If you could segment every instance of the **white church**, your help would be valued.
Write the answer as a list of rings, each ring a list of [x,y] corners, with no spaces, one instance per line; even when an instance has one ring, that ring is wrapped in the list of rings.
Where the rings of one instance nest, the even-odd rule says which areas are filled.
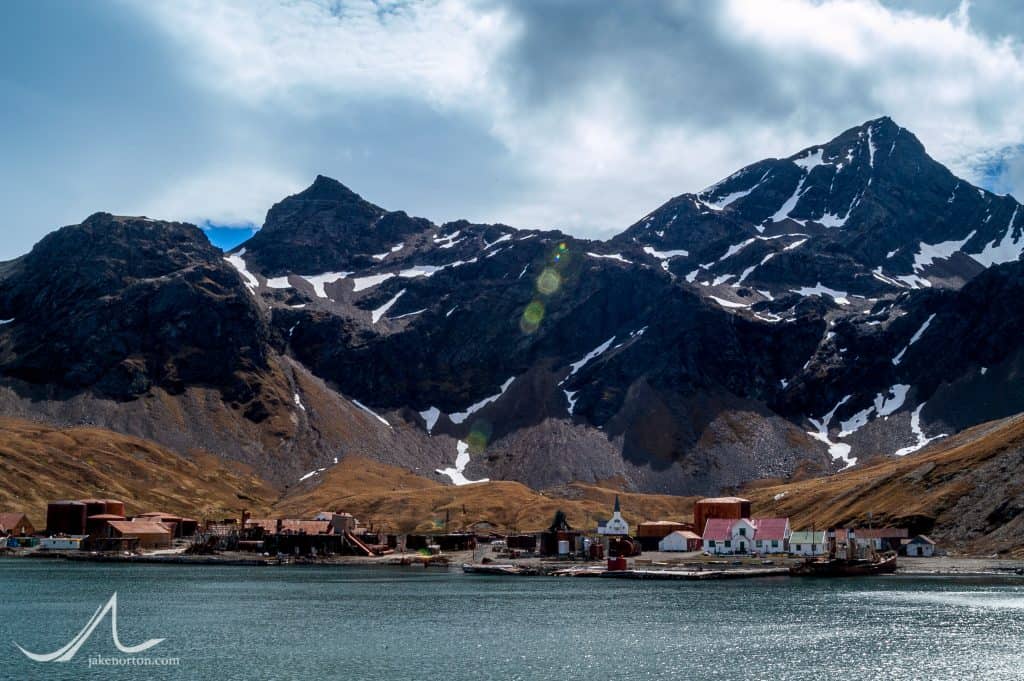
[[[616,495],[613,514],[611,519],[599,523],[597,531],[599,535],[614,536],[629,536],[629,526],[621,514],[619,497]]]

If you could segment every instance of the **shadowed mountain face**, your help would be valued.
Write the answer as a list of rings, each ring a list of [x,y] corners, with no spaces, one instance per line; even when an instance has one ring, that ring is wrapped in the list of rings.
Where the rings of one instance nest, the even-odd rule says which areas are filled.
[[[708,494],[762,477],[789,478],[834,470],[866,457],[902,453],[979,422],[1018,411],[1021,315],[1017,309],[1024,218],[1014,198],[993,195],[958,179],[929,157],[913,134],[883,117],[789,157],[756,162],[700,193],[677,196],[608,242],[462,221],[440,225],[375,206],[334,180],[320,176],[308,189],[273,206],[261,231],[225,258],[191,226],[101,215],[47,237],[28,256],[0,266],[0,320],[0,370],[20,395],[47,388],[47,414],[64,413],[52,401],[98,395],[134,403],[158,389],[176,396],[196,386],[217,391],[240,417],[256,424],[264,454],[256,464],[292,474],[295,442],[314,442],[302,466],[325,464],[350,451],[457,482],[487,477],[546,487],[572,481],[616,480],[637,490]],[[354,414],[373,437],[355,438],[338,423]],[[251,460],[218,441],[223,456]],[[315,400],[298,387],[317,384]],[[189,442],[187,424],[174,442]],[[260,400],[271,385],[275,399]]]
[[[259,393],[252,376],[269,370],[269,332],[256,301],[239,283],[238,274],[192,225],[151,221],[144,218],[120,218],[99,212],[77,226],[63,228],[42,240],[27,256],[9,265],[7,276],[0,280],[0,317],[9,320],[0,339],[0,360],[6,375],[28,382],[75,390],[87,389],[115,399],[133,399],[158,386],[174,394],[192,384],[222,387],[226,399],[249,403]]]

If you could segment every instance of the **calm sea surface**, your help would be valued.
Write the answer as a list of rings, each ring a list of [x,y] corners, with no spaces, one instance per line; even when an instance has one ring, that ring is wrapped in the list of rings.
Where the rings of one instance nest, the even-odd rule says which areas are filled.
[[[815,679],[1024,679],[1024,586],[1011,581],[884,578],[832,581],[776,579],[718,582],[637,582],[587,579],[482,577],[418,568],[269,568],[106,565],[0,559],[0,678],[23,679],[143,678],[148,679],[426,679],[439,680],[498,679],[550,680],[583,679]],[[34,653],[50,653],[68,644],[116,590],[118,597],[118,631],[123,647],[155,638],[166,639],[145,652],[125,655],[113,645],[110,616],[100,623],[69,662],[32,662],[14,644]],[[91,658],[179,658],[177,667],[88,666]]]

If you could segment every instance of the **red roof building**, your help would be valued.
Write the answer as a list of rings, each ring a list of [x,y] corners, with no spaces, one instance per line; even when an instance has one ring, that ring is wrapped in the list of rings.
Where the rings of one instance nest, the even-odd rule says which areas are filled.
[[[107,520],[107,524],[110,529],[112,537],[128,538],[133,537],[138,539],[139,548],[155,549],[170,548],[172,539],[172,531],[166,526],[159,522],[153,521],[147,521]]]
[[[788,539],[790,533],[789,522],[788,518],[761,518],[752,520],[756,530],[755,540],[773,540],[780,541]]]
[[[35,530],[32,524],[25,513],[15,512],[8,512],[6,513],[0,513],[0,535],[22,536],[34,534]]]
[[[706,552],[714,554],[779,553],[788,552],[788,542],[791,531],[788,518],[743,518],[737,519],[711,518],[707,520],[702,540],[703,548]]]

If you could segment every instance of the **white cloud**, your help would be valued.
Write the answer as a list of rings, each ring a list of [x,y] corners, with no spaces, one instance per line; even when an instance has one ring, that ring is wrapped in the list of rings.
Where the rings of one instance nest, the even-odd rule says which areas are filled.
[[[884,113],[917,134],[935,157],[975,182],[992,152],[1024,141],[1024,54],[1019,41],[974,31],[964,9],[944,17],[890,9],[872,0],[730,0],[696,9],[668,2],[659,8],[681,22],[706,21],[701,30],[684,38],[708,43],[675,53],[681,41],[659,16],[643,25],[641,4],[626,9],[641,19],[621,29],[623,43],[608,45],[603,34],[591,42],[573,39],[600,22],[604,5],[565,6],[563,35],[552,29],[551,45],[567,53],[561,82],[537,95],[521,90],[530,69],[544,71],[547,62],[531,63],[514,49],[529,29],[531,5],[441,1],[425,3],[225,1],[214,5],[204,2],[148,3],[141,9],[193,59],[192,75],[210,91],[251,109],[315,118],[333,114],[368,98],[405,98],[473,120],[502,144],[523,181],[474,214],[461,210],[457,187],[453,188],[448,216],[563,228],[580,234],[603,235],[620,230],[673,195],[698,189],[761,157],[786,155]],[[217,192],[233,185],[238,169],[209,167],[165,201],[175,205],[196,199],[196,209],[229,212],[226,201],[238,200],[237,213],[259,222],[263,209],[298,179],[277,169],[277,159],[266,155],[260,181],[248,182],[243,192]],[[359,177],[341,178],[359,191]],[[276,192],[260,201],[255,192]],[[450,157],[445,163],[473,162]],[[736,87],[717,87],[736,79]]]
[[[476,9],[457,0],[416,3],[352,0],[341,2],[252,0],[227,0],[215,3],[195,0],[147,3],[140,8],[190,54],[196,65],[194,76],[208,87],[245,102],[315,108],[324,96],[398,96],[423,98],[439,106],[462,106],[467,95],[489,93],[488,68],[504,43],[515,37],[501,11]]]
[[[311,182],[307,177],[279,172],[267,166],[224,164],[205,168],[195,174],[176,179],[171,178],[157,191],[117,210],[121,213],[200,223],[206,220],[221,225],[262,224],[263,217],[272,204],[289,195],[299,192]]]
[[[989,38],[971,28],[967,6],[944,18],[890,10],[873,1],[837,0],[819,3],[806,0],[777,0],[769,4],[752,0],[730,0],[720,20],[731,29],[730,36],[780,66],[780,85],[789,89],[790,96],[803,103],[804,115],[812,113],[834,122],[839,112],[823,110],[821,96],[808,86],[818,81],[798,77],[805,68],[822,69],[838,82],[859,88],[846,93],[852,102],[862,102],[868,110],[889,115],[919,136],[933,155],[960,173],[973,174],[978,155],[984,151],[1020,143],[1024,138],[1024,120],[1017,114],[1024,105],[1024,51],[1019,40]]]

